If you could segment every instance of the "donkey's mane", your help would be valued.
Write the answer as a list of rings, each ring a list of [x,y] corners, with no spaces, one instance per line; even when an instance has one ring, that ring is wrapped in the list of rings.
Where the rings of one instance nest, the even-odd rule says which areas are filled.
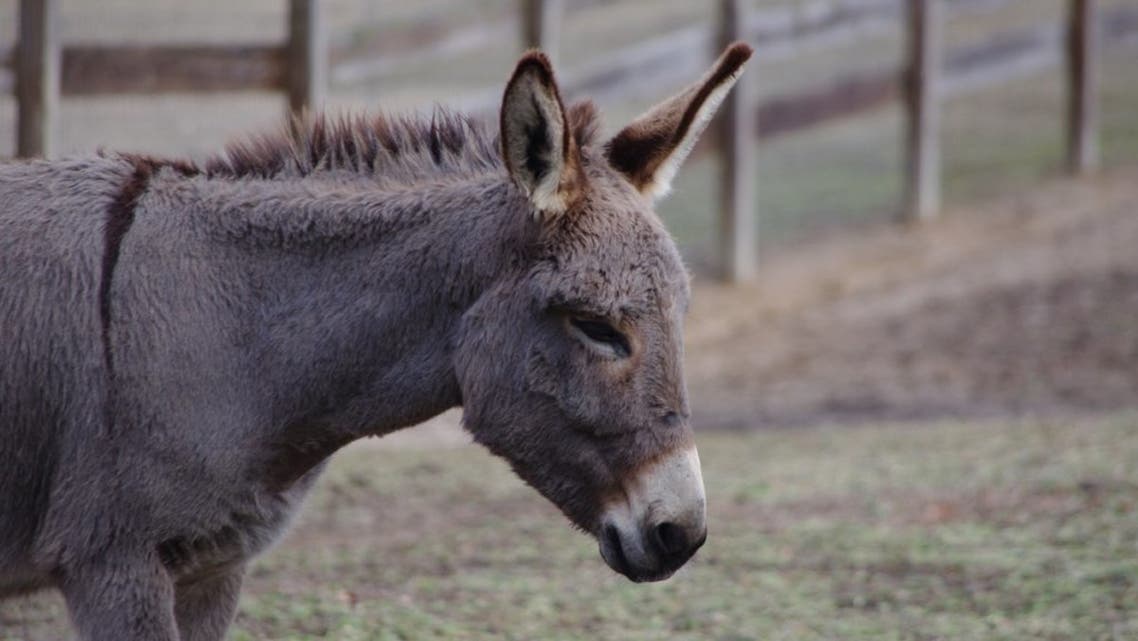
[[[210,176],[270,178],[280,176],[306,176],[319,171],[349,171],[361,174],[404,179],[435,174],[478,173],[500,166],[497,136],[484,122],[437,107],[430,115],[357,114],[333,116],[318,114],[297,117],[274,132],[251,136],[229,144],[222,153],[206,160],[205,170]]]
[[[274,132],[251,136],[229,144],[222,153],[205,161],[205,173],[211,176],[270,178],[281,176],[307,176],[319,171],[347,171],[382,179],[414,181],[432,177],[477,175],[502,168],[497,123],[437,107],[428,114],[392,115],[381,113],[374,115],[359,114],[332,116],[323,113],[298,117]],[[578,143],[583,146],[591,143],[598,127],[596,109],[590,101],[574,104],[567,114]]]

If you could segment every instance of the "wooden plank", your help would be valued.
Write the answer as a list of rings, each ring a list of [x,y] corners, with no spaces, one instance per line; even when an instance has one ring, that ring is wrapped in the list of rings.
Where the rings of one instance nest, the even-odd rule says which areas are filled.
[[[874,109],[897,100],[902,94],[901,74],[891,68],[878,71],[856,74],[819,89],[782,97],[773,97],[763,101],[757,109],[757,133],[759,138],[769,138],[810,128],[829,121]]]
[[[60,59],[57,24],[58,0],[21,0],[19,14],[20,40],[18,44],[16,65],[17,115],[17,157],[51,156],[57,117],[59,96]]]
[[[211,92],[253,90],[283,90],[286,86],[285,50],[278,46],[171,46],[115,45],[111,46],[68,46],[63,53],[62,92],[66,95],[85,95],[119,93]]]
[[[518,24],[482,23],[468,24],[457,30],[447,28],[436,19],[429,23],[414,25],[388,37],[375,34],[364,36],[361,41],[352,41],[339,48],[333,45],[330,50],[331,66],[329,79],[332,86],[345,87],[376,83],[393,73],[411,66],[432,63],[446,64],[449,60],[466,55],[473,49],[496,46],[513,38],[518,31]]]
[[[563,0],[521,0],[521,16],[522,42],[524,49],[537,48],[545,52],[552,62],[556,65],[560,48],[560,25],[565,9]]]
[[[906,82],[905,192],[902,216],[906,221],[927,220],[936,217],[940,206],[940,90],[942,35],[941,0],[910,0],[908,19],[908,64]]]
[[[328,48],[327,31],[324,24],[323,0],[289,0],[288,87],[289,109],[296,114],[307,109],[321,108],[325,101],[328,73]]]
[[[528,47],[531,40],[525,33],[523,26],[526,10],[523,0],[519,0],[520,4],[511,9],[509,5],[487,5],[487,10],[480,13],[482,19],[473,23],[469,21],[454,23],[436,15],[425,16],[401,27],[398,32],[364,26],[358,31],[334,37],[331,46],[332,74],[331,81],[334,87],[373,82],[409,66],[462,55],[490,46],[497,46],[520,33],[523,45]],[[612,0],[558,0],[562,22],[568,15],[586,10]],[[555,58],[560,46],[555,44],[550,48]],[[503,16],[503,7],[509,14]]]
[[[1067,131],[1067,169],[1074,174],[1088,173],[1097,168],[1099,163],[1098,104],[1099,74],[1098,54],[1100,35],[1097,0],[1070,0],[1067,39],[1067,62],[1068,98],[1066,127]]]
[[[720,108],[716,123],[720,163],[718,199],[718,240],[720,277],[726,282],[737,283],[753,280],[757,272],[758,244],[757,209],[755,181],[756,172],[755,155],[755,93],[754,81],[755,65],[751,65],[741,75],[732,91],[728,94]],[[745,9],[745,0],[719,0],[719,50],[739,39],[742,33],[742,19]]]

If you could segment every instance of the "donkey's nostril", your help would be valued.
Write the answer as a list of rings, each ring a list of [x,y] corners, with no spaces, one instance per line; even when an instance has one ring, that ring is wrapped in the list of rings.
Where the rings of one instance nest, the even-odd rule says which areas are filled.
[[[610,525],[605,526],[604,531],[606,542],[609,546],[615,550],[621,550],[621,544],[619,532],[615,526],[610,524]]]
[[[684,553],[688,550],[689,544],[687,535],[681,527],[675,524],[668,522],[664,522],[653,528],[652,535],[654,542],[660,551],[666,556],[670,557],[679,555]]]

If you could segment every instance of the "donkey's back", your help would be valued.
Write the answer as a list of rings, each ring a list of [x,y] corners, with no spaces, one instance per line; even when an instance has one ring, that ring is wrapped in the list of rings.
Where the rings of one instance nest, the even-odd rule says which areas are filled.
[[[94,158],[68,161],[0,164],[0,459],[0,589],[0,595],[36,586],[43,571],[36,568],[35,539],[55,495],[78,490],[56,486],[57,473],[68,459],[80,458],[99,433],[105,391],[99,304],[100,275],[104,258],[106,213],[130,172],[130,164],[114,159]]]

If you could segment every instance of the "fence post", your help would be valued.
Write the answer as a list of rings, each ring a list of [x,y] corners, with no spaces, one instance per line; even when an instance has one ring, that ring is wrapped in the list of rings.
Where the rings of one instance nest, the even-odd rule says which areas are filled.
[[[905,192],[902,217],[908,221],[932,219],[938,214],[941,200],[940,151],[940,91],[942,67],[942,0],[908,0],[908,21],[906,87]]]
[[[328,44],[323,15],[324,0],[289,0],[289,39],[287,48],[288,70],[288,94],[290,111],[298,113],[305,109],[319,108],[324,102],[327,83],[328,55]]]
[[[522,5],[521,20],[523,48],[538,48],[544,51],[551,61],[556,64],[560,46],[560,22],[564,13],[564,0],[521,0]]]
[[[753,65],[742,73],[733,90],[727,94],[716,121],[718,146],[717,151],[720,157],[718,243],[720,277],[727,282],[743,282],[753,279],[757,271],[758,243],[755,179],[756,111]],[[742,0],[719,0],[719,50],[728,44],[743,38],[747,3]]]
[[[1068,21],[1067,44],[1068,97],[1067,118],[1067,169],[1074,174],[1088,173],[1098,167],[1099,160],[1098,119],[1097,97],[1099,82],[1098,55],[1099,33],[1097,0],[1070,0]]]
[[[19,36],[16,65],[16,95],[18,106],[17,157],[48,156],[52,153],[58,109],[60,78],[60,51],[57,27],[58,0],[21,0],[19,12]]]

